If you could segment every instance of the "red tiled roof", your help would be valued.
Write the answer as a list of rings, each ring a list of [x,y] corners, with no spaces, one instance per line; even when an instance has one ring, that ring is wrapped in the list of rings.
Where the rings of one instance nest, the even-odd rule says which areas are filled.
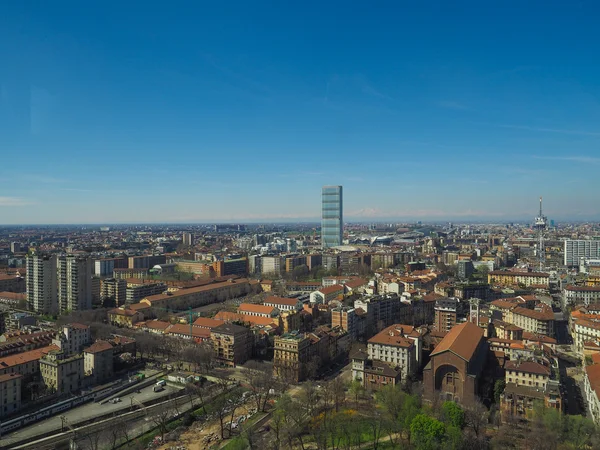
[[[409,347],[414,345],[414,341],[406,336],[415,337],[416,332],[412,326],[396,324],[398,325],[393,325],[386,328],[368,340],[368,343],[393,346],[398,347]],[[416,336],[418,336],[417,332]]]
[[[98,353],[106,351],[111,350],[113,349],[112,345],[108,342],[99,340],[101,341],[97,341],[87,348],[84,349],[84,352],[91,353]]]
[[[326,295],[338,292],[342,292],[345,288],[341,285],[334,285],[326,287],[319,289],[319,290],[322,294]]]
[[[51,351],[55,350],[59,350],[59,347],[55,345],[51,345],[45,347],[21,353],[0,358],[0,369],[8,367],[13,367],[19,365],[28,363],[33,361],[38,360]]]
[[[521,362],[517,361],[508,361],[505,365],[505,369],[520,372],[542,375],[549,376],[550,374],[550,369],[536,362],[530,361],[525,361]]]
[[[242,314],[246,312],[271,315],[275,312],[275,308],[271,306],[261,305],[259,304],[241,303],[238,308],[238,312]]]
[[[165,332],[166,335],[170,334],[174,334],[186,336],[190,336],[190,328],[189,324],[177,324],[173,325],[167,330]],[[192,337],[199,338],[209,338],[211,333],[211,329],[198,327],[192,327]],[[220,325],[224,323],[221,321],[216,321]]]
[[[193,323],[193,325],[198,327],[211,329],[209,328],[211,328],[219,325],[223,323],[223,321],[209,318],[202,317],[198,317]]]
[[[592,364],[594,365],[589,365],[585,367],[586,374],[587,376],[592,390],[595,391],[597,397],[600,399],[600,364]]]
[[[470,361],[482,338],[483,338],[484,330],[471,322],[466,322],[462,324],[454,326],[435,348],[431,355],[432,356],[448,351],[452,352],[467,361]]]

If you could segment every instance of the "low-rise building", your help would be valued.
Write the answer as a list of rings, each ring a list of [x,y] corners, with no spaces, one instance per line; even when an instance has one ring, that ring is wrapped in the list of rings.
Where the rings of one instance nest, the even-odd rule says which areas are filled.
[[[310,296],[310,302],[320,304],[328,304],[332,301],[337,299],[338,297],[342,297],[344,293],[344,287],[341,285],[330,285],[332,286],[324,287],[311,293]]]
[[[110,310],[108,313],[108,318],[110,323],[117,326],[122,327],[126,327],[131,328],[134,324],[143,320],[144,316],[142,312],[126,307],[120,307]]]
[[[278,309],[280,311],[298,311],[302,310],[302,302],[296,298],[287,298],[271,296],[264,299],[264,305],[270,307]]]
[[[506,422],[510,417],[524,420],[531,420],[534,416],[534,406],[536,402],[542,403],[544,407],[560,410],[562,409],[562,399],[558,382],[549,382],[545,389],[538,388],[512,383],[507,383],[504,391],[500,397],[500,408],[502,420]]]
[[[238,308],[238,313],[245,315],[251,316],[264,317],[275,317],[279,315],[279,311],[276,307],[272,306],[256,304],[245,303],[241,303]]]
[[[53,341],[53,344],[60,348],[63,353],[68,356],[77,353],[81,353],[85,347],[91,343],[91,335],[89,326],[77,323],[71,323],[63,326],[61,331],[58,332],[56,337]]]

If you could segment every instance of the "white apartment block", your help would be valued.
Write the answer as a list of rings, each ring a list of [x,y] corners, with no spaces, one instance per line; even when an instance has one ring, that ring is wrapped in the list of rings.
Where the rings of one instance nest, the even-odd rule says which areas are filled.
[[[78,257],[71,255],[58,257],[57,268],[58,278],[57,282],[58,286],[58,300],[59,312],[70,311],[89,310],[92,306],[92,260],[84,257]]]
[[[584,376],[584,390],[588,408],[589,416],[596,424],[600,424],[600,364],[593,364],[585,367]]]
[[[27,270],[26,278],[27,300],[29,309],[41,314],[58,314],[57,281],[57,261],[56,256],[50,255],[34,255],[28,257],[26,262]]]
[[[564,265],[571,267],[579,266],[581,258],[586,258],[595,259],[600,258],[600,240],[565,240],[564,249]]]
[[[277,256],[262,256],[261,259],[261,274],[280,274],[283,266],[285,270],[285,261],[283,257]]]
[[[565,288],[563,292],[563,301],[565,305],[583,305],[587,306],[591,303],[595,303],[600,302],[600,286],[572,286],[570,285]]]
[[[583,350],[585,342],[590,341],[595,341],[600,340],[600,321],[596,321],[585,319],[577,319],[574,324],[574,334],[573,339],[577,350],[583,354]]]
[[[91,340],[90,327],[88,326],[76,323],[72,323],[70,324],[64,325],[62,331],[58,333],[56,338],[53,340],[53,344],[58,346],[64,354],[68,356],[82,352],[84,348],[91,344]]]

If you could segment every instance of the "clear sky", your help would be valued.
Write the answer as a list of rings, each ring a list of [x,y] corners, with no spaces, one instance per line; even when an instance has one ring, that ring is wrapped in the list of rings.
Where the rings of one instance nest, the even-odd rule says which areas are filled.
[[[320,186],[341,183],[345,190],[345,215],[348,220],[510,220],[535,216],[539,194],[544,196],[547,216],[561,220],[600,219],[600,25],[600,1],[454,1],[326,2],[244,1],[240,2],[24,1],[0,3],[0,223],[77,223],[307,220],[320,218]]]

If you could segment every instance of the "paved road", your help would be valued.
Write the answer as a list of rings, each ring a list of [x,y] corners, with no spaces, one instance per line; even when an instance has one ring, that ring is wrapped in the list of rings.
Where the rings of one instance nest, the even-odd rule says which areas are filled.
[[[132,393],[122,398],[120,402],[115,404],[109,403],[102,405],[99,403],[90,403],[82,406],[62,413],[63,416],[66,417],[67,423],[73,425],[79,422],[95,418],[103,414],[126,410],[130,409],[132,404],[131,396],[134,398],[133,403],[143,403],[149,400],[157,398],[165,397],[178,391],[178,389],[170,386],[166,386],[165,390],[157,393],[153,392],[153,385],[141,389],[141,394]],[[62,425],[61,414],[21,429],[0,438],[0,447],[10,446],[11,442],[37,436],[52,431],[60,430]]]

